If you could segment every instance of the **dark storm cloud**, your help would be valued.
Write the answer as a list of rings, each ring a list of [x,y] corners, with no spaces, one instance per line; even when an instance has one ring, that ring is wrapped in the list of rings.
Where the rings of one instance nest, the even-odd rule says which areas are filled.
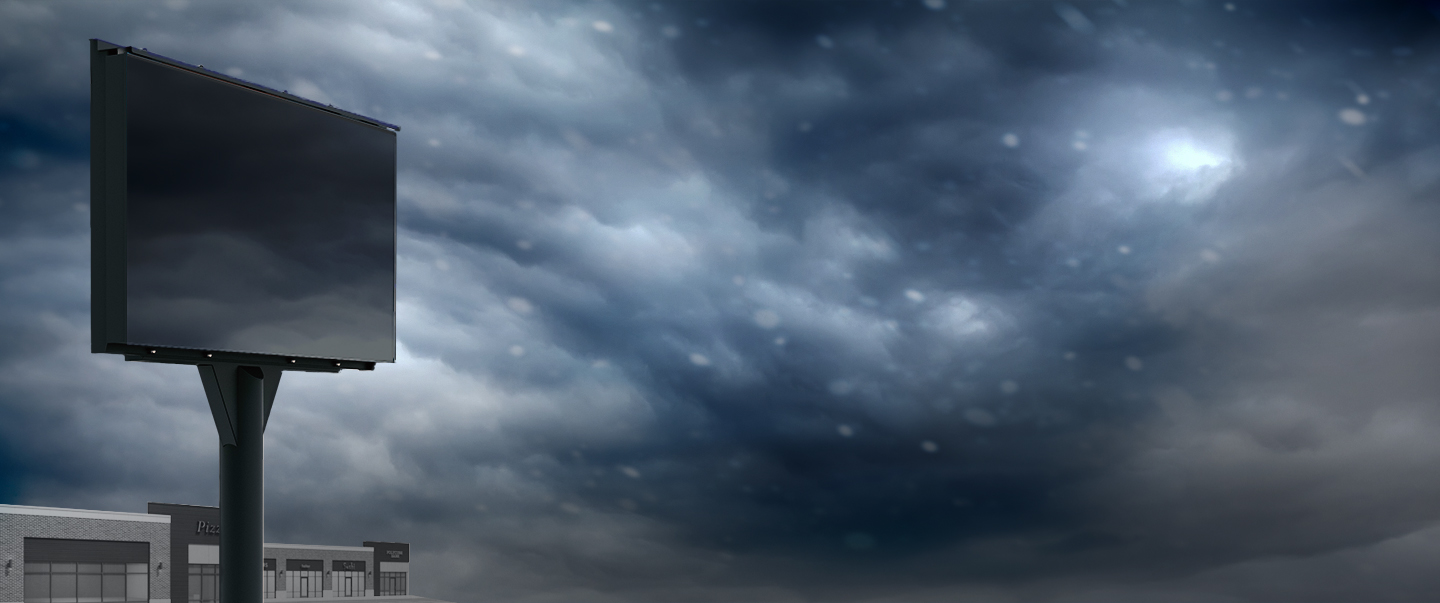
[[[348,544],[365,537],[415,543],[418,592],[460,600],[1175,599],[1423,598],[1432,582],[1403,558],[1433,555],[1436,490],[1416,477],[1435,467],[1433,378],[1435,227],[1435,18],[1412,4],[930,2],[892,3],[314,4],[256,9],[163,3],[97,17],[68,5],[8,4],[5,35],[35,49],[5,61],[5,114],[25,138],[7,139],[5,181],[6,247],[24,252],[6,263],[4,401],[29,428],[6,430],[7,458],[22,462],[17,502],[134,510],[146,499],[213,503],[213,442],[191,369],[129,366],[84,354],[83,190],[71,190],[84,160],[71,149],[84,120],[83,79],[83,43],[67,56],[62,38],[101,37],[140,46],[400,124],[399,361],[372,374],[287,375],[269,429],[269,541]],[[100,465],[46,437],[126,440],[153,431],[175,440],[115,447]],[[1372,566],[1384,585],[1336,568]],[[89,377],[66,381],[56,367],[74,365]]]

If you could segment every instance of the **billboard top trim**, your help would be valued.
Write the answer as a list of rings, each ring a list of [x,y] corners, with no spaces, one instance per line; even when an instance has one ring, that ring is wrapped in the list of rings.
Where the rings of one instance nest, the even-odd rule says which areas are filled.
[[[198,65],[193,65],[154,53],[142,48],[125,47],[98,39],[92,39],[97,50],[107,50],[116,49],[148,59],[248,88],[263,93],[306,105],[316,109],[328,112],[373,126],[397,132],[401,130],[399,126],[297,96],[286,91],[282,91],[213,71]]]

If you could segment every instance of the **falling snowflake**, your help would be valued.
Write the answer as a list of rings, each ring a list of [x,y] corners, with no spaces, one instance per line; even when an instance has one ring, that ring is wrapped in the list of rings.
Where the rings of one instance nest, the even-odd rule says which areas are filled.
[[[512,297],[507,300],[507,306],[514,311],[520,314],[529,314],[534,310],[534,306],[526,299],[519,297]]]
[[[964,411],[963,415],[967,421],[977,426],[984,427],[992,426],[996,423],[996,419],[993,414],[983,409],[977,408],[971,408]]]

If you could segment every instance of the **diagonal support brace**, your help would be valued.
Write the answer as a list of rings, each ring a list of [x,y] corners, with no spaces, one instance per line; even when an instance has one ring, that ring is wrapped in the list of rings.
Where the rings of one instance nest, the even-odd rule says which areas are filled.
[[[263,380],[263,412],[262,431],[268,424],[268,420],[283,370],[275,367],[258,367],[224,363],[196,365],[197,366],[222,446],[235,446],[237,441],[237,411],[239,370],[246,370],[252,373],[259,372]]]

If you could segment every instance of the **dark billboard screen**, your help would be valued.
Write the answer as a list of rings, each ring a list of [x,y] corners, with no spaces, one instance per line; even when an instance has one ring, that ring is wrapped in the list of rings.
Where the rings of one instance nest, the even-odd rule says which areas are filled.
[[[109,121],[123,116],[123,130],[108,123],[111,179],[104,222],[123,218],[123,234],[101,242],[108,254],[123,253],[123,286],[113,277],[101,305],[124,304],[123,325],[104,325],[105,343],[389,363],[395,356],[395,132],[197,70],[131,53],[104,56],[111,89],[119,76],[124,93],[108,90]],[[121,269],[121,263],[109,257],[111,269]],[[113,306],[108,317],[122,318]]]

